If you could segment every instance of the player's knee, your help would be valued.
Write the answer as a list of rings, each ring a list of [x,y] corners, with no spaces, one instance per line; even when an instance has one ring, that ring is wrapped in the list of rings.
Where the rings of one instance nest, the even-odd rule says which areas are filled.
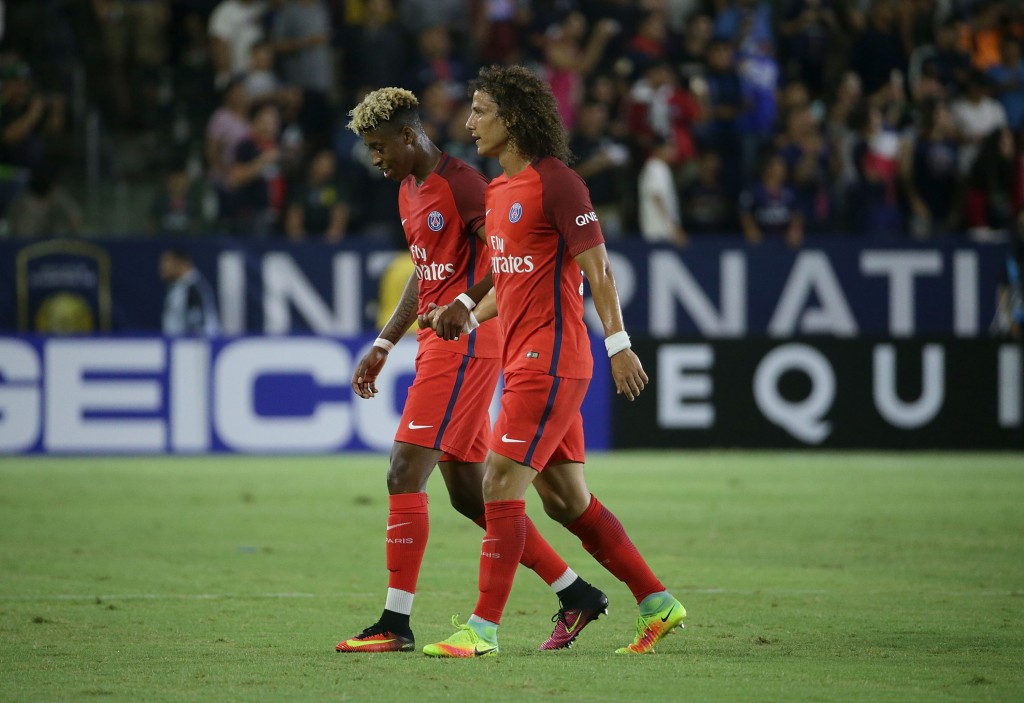
[[[424,471],[418,463],[399,453],[392,456],[387,478],[388,490],[390,494],[421,492],[425,489],[429,471]]]
[[[449,496],[452,507],[458,512],[471,520],[474,520],[484,514],[484,506],[482,496],[479,491],[475,491],[459,488],[450,491]]]

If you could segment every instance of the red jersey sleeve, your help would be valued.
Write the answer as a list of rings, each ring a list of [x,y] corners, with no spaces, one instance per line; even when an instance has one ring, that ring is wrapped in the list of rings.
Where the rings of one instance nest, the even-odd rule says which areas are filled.
[[[446,179],[449,183],[456,207],[464,223],[468,236],[476,236],[476,231],[484,225],[485,215],[485,195],[487,187],[487,180],[483,175],[471,167],[462,162],[445,155],[446,162],[438,171],[438,175]]]
[[[546,219],[559,233],[565,241],[570,255],[574,257],[587,250],[604,243],[604,237],[590,198],[589,190],[581,177],[562,162],[552,158],[546,158],[535,165],[543,183],[543,207]]]

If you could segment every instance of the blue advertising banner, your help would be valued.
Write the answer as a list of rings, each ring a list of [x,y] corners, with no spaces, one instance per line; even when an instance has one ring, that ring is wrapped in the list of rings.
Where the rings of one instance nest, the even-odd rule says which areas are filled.
[[[631,241],[608,244],[628,331],[660,339],[684,337],[724,339],[754,336],[781,339],[798,336],[911,338],[915,336],[968,338],[986,336],[995,313],[997,288],[1006,264],[1007,246],[948,240],[927,244],[879,242],[854,238],[811,237],[803,248],[794,251],[775,241],[751,248],[735,237],[695,240],[686,250]],[[109,298],[110,329],[118,333],[158,332],[164,288],[157,275],[158,254],[169,245],[190,249],[198,268],[214,285],[225,334],[290,334],[353,335],[377,328],[377,301],[383,274],[398,257],[408,259],[407,252],[396,252],[355,241],[340,245],[249,242],[227,239],[177,240],[90,241],[109,266]],[[29,332],[42,330],[31,315],[19,316],[18,311],[42,298],[18,289],[17,263],[27,245],[0,242],[0,330]],[[596,333],[601,329],[591,305],[587,321]],[[70,280],[66,272],[37,280]]]
[[[390,449],[415,370],[416,341],[408,337],[394,348],[377,382],[380,393],[370,401],[357,398],[350,386],[353,370],[373,342],[372,334],[341,338],[309,336],[246,337],[214,339],[147,337],[0,337],[0,454],[45,453],[59,454],[266,453],[325,453]],[[609,449],[611,439],[611,384],[609,366],[599,358],[583,409],[588,452]],[[603,339],[593,338],[594,350],[604,356]]]

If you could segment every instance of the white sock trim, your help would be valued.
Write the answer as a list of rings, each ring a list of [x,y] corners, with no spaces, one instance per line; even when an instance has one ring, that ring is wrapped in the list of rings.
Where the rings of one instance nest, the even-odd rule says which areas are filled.
[[[414,594],[403,590],[395,589],[389,587],[387,590],[385,609],[402,614],[410,615],[414,598]]]
[[[468,623],[497,627],[497,623],[481,618],[475,614],[472,614],[469,618],[467,622]]]
[[[550,584],[551,589],[556,593],[571,585],[578,577],[576,573],[571,568],[567,568],[565,572],[560,577]]]

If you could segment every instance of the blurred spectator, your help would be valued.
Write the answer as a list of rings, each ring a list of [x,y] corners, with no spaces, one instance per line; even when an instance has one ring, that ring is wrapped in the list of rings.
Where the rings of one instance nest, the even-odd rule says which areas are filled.
[[[361,24],[354,27],[346,34],[344,56],[346,60],[345,83],[351,92],[366,91],[388,86],[399,86],[406,78],[407,53],[406,42],[394,13],[391,0],[367,0],[365,7],[366,14]]]
[[[832,213],[832,201],[830,191],[833,171],[828,146],[813,115],[812,109],[808,106],[793,110],[787,118],[786,129],[778,141],[778,151],[786,163],[789,175],[788,181],[796,195],[798,207],[803,215],[805,230],[819,234],[828,230]]]
[[[736,199],[728,195],[723,187],[720,175],[722,167],[721,160],[718,154],[710,150],[704,150],[696,157],[697,165],[696,178],[682,189],[680,199],[683,227],[688,235],[721,234],[733,231],[736,225],[733,215]]]
[[[1002,44],[1000,63],[990,68],[987,73],[996,96],[1004,109],[1009,127],[1015,134],[1024,124],[1024,62],[1021,55],[1021,43],[1013,39],[1005,39]]]
[[[885,124],[880,108],[864,105],[850,118],[860,135],[853,152],[853,161],[858,175],[851,201],[851,206],[860,231],[874,235],[894,235],[902,230],[902,214],[899,207],[897,187],[898,183],[900,142],[897,133]]]
[[[784,40],[780,44],[780,50],[785,50],[786,73],[808,85],[813,94],[821,94],[825,87],[825,71],[827,62],[829,41],[839,29],[838,19],[832,6],[832,0],[787,0],[779,30],[780,38]]]
[[[275,55],[273,42],[262,40],[253,45],[250,52],[249,67],[243,78],[243,82],[247,96],[251,102],[257,103],[270,101],[278,105],[286,119],[291,120],[296,118],[302,103],[302,91],[296,86],[284,86],[275,70]]]
[[[718,9],[714,25],[714,38],[734,43],[738,46],[747,49],[754,47],[774,47],[774,35],[772,25],[772,14],[771,3],[766,0],[717,0]]]
[[[44,163],[37,166],[33,171],[27,189],[14,199],[9,208],[6,217],[10,234],[15,238],[36,239],[65,236],[78,234],[82,225],[82,215],[80,206],[59,183],[60,171],[55,164]]]
[[[638,207],[640,230],[644,239],[649,242],[668,242],[678,246],[685,246],[688,242],[687,236],[683,228],[678,194],[671,164],[676,152],[675,146],[666,141],[656,141],[640,172],[638,180]]]
[[[976,237],[985,237],[994,232],[1004,232],[1014,224],[1013,193],[1015,171],[1013,138],[1008,129],[1000,129],[991,133],[982,140],[976,157],[967,176],[967,191],[965,199],[965,223],[969,233]]]
[[[901,177],[910,206],[911,219],[909,228],[912,236],[922,239],[951,232],[957,224],[958,206],[962,200],[961,183],[958,167],[958,145],[951,114],[947,105],[942,100],[934,100],[924,105],[917,127],[904,142],[901,155]]]
[[[637,77],[643,74],[647,67],[655,63],[669,60],[669,37],[664,14],[658,11],[649,11],[639,18],[637,26],[626,47],[626,55],[633,69],[633,76]],[[615,28],[617,33],[618,29],[617,25],[610,25]]]
[[[695,14],[690,19],[685,28],[681,43],[674,59],[679,67],[683,77],[688,79],[704,73],[707,53],[711,43],[713,34],[713,21],[707,14]]]
[[[91,0],[100,27],[103,46],[109,64],[105,74],[110,83],[118,117],[122,125],[136,127],[147,125],[152,121],[157,104],[158,71],[167,61],[168,20],[170,15],[170,0]]]
[[[621,30],[614,20],[602,20],[595,25],[588,38],[586,20],[581,12],[570,12],[562,22],[549,30],[545,39],[544,60],[542,66],[542,75],[551,88],[557,102],[563,125],[570,131],[574,126],[578,107],[583,98],[585,78],[595,69],[602,57],[609,40]]]
[[[976,157],[982,141],[995,131],[1007,128],[1007,118],[1003,106],[989,94],[989,82],[986,74],[973,70],[968,79],[964,96],[953,103],[952,114],[962,145],[959,162],[961,174],[967,175]]]
[[[219,209],[222,214],[227,212],[227,181],[229,172],[236,159],[237,146],[248,136],[250,130],[249,113],[249,101],[244,81],[241,77],[237,77],[225,85],[222,98],[222,105],[211,116],[206,129],[205,151],[209,180],[216,190],[219,198]]]
[[[850,68],[856,72],[861,79],[864,91],[869,97],[885,87],[890,80],[894,71],[906,72],[907,61],[903,51],[903,44],[898,32],[893,6],[890,0],[876,0],[870,9],[868,26],[855,40],[850,51]]]
[[[416,34],[424,29],[442,25],[459,34],[467,32],[469,28],[469,4],[463,0],[398,0],[399,14],[401,23],[408,34]]]
[[[162,235],[176,236],[193,234],[199,231],[203,218],[203,191],[202,184],[192,179],[189,174],[187,163],[183,161],[171,165],[167,170],[161,188],[155,195],[150,208],[150,231]]]
[[[705,78],[707,99],[706,104],[706,121],[699,127],[699,133],[705,142],[721,156],[723,167],[721,173],[726,191],[734,198],[738,196],[743,180],[739,120],[746,107],[743,89],[740,78],[733,65],[733,53],[730,44],[716,40],[711,46],[708,53],[708,71]],[[699,79],[691,79],[691,89],[697,92],[694,82]]]
[[[232,232],[246,237],[264,238],[273,234],[283,209],[285,196],[285,183],[280,167],[281,151],[278,141],[280,129],[280,117],[278,109],[275,105],[267,103],[255,108],[249,136],[237,145],[234,165],[230,167],[227,178],[228,192],[228,215]]]
[[[281,77],[286,85],[302,88],[303,96],[299,120],[306,140],[317,143],[326,143],[333,119],[329,96],[334,84],[330,21],[329,14],[322,0],[287,0],[274,17],[271,32]]]
[[[739,219],[746,241],[752,245],[760,245],[766,237],[783,239],[788,246],[795,248],[801,246],[803,239],[803,218],[796,201],[796,196],[792,189],[786,185],[786,163],[779,154],[772,154],[765,160],[760,181],[753,184],[741,194],[739,202]]]
[[[48,140],[62,133],[65,129],[67,116],[65,97],[58,93],[44,93],[36,89],[29,66],[16,58],[9,58],[0,65],[0,164],[29,169],[33,169],[42,164],[47,155]]]
[[[620,185],[624,170],[629,160],[629,148],[609,137],[607,128],[609,119],[607,106],[599,102],[589,102],[581,109],[575,130],[570,138],[570,149],[576,159],[572,167],[587,183],[590,191],[591,201],[602,225],[602,230],[607,237],[616,238],[623,234]]]
[[[181,248],[170,248],[161,253],[158,266],[160,279],[168,286],[164,301],[162,320],[162,334],[169,336],[201,336],[212,337],[219,334],[220,329],[214,293],[210,285],[195,267],[191,254]]]
[[[957,22],[947,22],[936,29],[934,46],[926,45],[917,47],[911,54],[910,68],[912,79],[916,79],[917,72],[935,79],[948,90],[958,90],[960,86],[966,84],[971,68],[971,56],[960,48],[958,26]]]
[[[334,153],[329,149],[322,149],[314,155],[309,164],[306,180],[289,192],[289,203],[285,221],[285,230],[289,240],[298,241],[315,238],[331,243],[340,242],[346,235],[350,211],[347,194],[336,176],[336,163]]]
[[[666,62],[656,62],[647,67],[643,78],[633,85],[627,104],[627,122],[631,136],[642,159],[646,159],[656,140],[669,142],[675,145],[676,153],[672,161],[676,164],[682,164],[692,158],[695,150],[693,132],[695,124],[703,117],[701,107],[696,98],[687,90],[679,86],[677,78],[670,64]]]
[[[443,25],[432,25],[418,33],[417,39],[419,51],[418,57],[414,60],[409,72],[412,77],[413,90],[419,95],[428,85],[439,83],[444,86],[449,99],[459,99],[464,97],[467,78],[466,67],[454,52],[449,28]]]
[[[774,132],[778,112],[777,95],[779,79],[779,67],[773,55],[759,51],[751,52],[741,52],[738,56],[738,74],[740,78],[745,108],[737,120],[740,135],[742,178],[746,183],[756,177],[756,169],[764,149]]]
[[[512,0],[493,0],[476,3],[473,32],[479,62],[483,64],[499,63],[508,65],[523,63],[525,55],[519,38],[529,20],[530,10],[529,4]]]
[[[253,45],[262,39],[264,35],[262,17],[266,10],[266,3],[262,0],[222,0],[211,14],[208,27],[211,45],[211,53],[215,74],[215,83],[217,88],[223,88],[235,74],[243,74],[248,70],[250,52]]]

